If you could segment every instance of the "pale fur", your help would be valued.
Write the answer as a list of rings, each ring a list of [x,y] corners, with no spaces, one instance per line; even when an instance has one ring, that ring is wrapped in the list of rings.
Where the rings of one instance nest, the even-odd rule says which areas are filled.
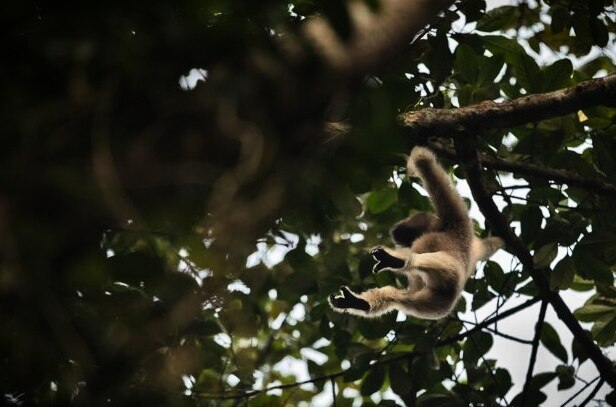
[[[343,286],[339,294],[330,296],[329,301],[334,310],[364,317],[377,317],[393,310],[398,310],[419,318],[430,319],[439,319],[449,314],[457,302],[468,278],[474,273],[477,262],[488,258],[504,244],[498,236],[481,240],[473,234],[472,225],[465,203],[454,188],[449,177],[430,150],[417,146],[411,153],[407,163],[408,174],[419,176],[435,208],[437,214],[421,213],[398,223],[392,229],[392,237],[397,243],[406,245],[394,248],[378,247],[371,252],[378,261],[374,268],[376,272],[387,269],[406,275],[409,283],[406,289],[389,286],[370,289],[361,293],[356,293]],[[390,265],[382,268],[381,263]]]

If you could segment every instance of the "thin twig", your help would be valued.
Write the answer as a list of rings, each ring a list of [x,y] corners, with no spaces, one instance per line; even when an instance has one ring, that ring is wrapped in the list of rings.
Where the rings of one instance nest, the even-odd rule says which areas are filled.
[[[484,327],[483,329],[503,338],[523,344],[531,344],[534,343],[530,340],[520,338],[504,333],[493,328],[488,327]],[[475,326],[478,325],[477,323],[470,321],[460,319],[461,322],[471,324]]]
[[[530,385],[532,380],[532,376],[536,360],[538,348],[541,336],[542,329],[548,304],[546,300],[542,300],[541,306],[538,318],[536,322],[535,329],[535,334],[533,339],[531,353],[524,386],[523,387],[520,405],[524,407],[526,402],[526,397],[530,388]]]
[[[604,379],[600,379],[599,383],[595,387],[591,392],[577,407],[582,407],[589,403],[589,402],[593,400],[593,399],[605,382]]]
[[[541,300],[539,299],[541,298],[535,297],[517,306],[503,312],[492,318],[486,320],[478,324],[473,328],[469,330],[454,336],[447,338],[441,340],[437,342],[437,346],[442,346],[454,343],[467,337],[478,331],[479,331],[492,324],[496,322],[520,311],[531,306]]]
[[[560,407],[564,407],[572,401],[578,396],[582,393],[590,386],[602,377],[598,376],[597,375],[592,381],[588,382],[579,390],[567,399]]]
[[[616,186],[606,180],[599,173],[592,177],[585,177],[573,171],[561,169],[548,168],[541,166],[525,162],[507,160],[483,153],[478,153],[478,161],[482,167],[492,169],[498,171],[504,171],[519,175],[523,175],[542,178],[567,185],[584,189],[594,193],[609,197],[616,197]],[[452,160],[459,160],[456,151],[439,142],[430,142],[428,146],[440,156]]]

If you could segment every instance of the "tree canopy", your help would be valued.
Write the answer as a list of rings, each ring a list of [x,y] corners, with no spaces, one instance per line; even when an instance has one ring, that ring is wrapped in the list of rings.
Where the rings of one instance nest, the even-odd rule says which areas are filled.
[[[23,0],[1,2],[5,62],[0,67],[3,100],[0,154],[0,342],[1,396],[7,405],[167,405],[171,406],[304,405],[537,405],[550,402],[549,382],[580,406],[598,398],[616,406],[616,369],[608,351],[616,341],[616,115],[616,2],[608,0],[419,0],[163,1],[49,2]],[[369,248],[389,243],[388,227],[415,212],[432,209],[422,187],[404,172],[404,157],[415,144],[430,147],[477,207],[476,234],[502,236],[512,261],[482,263],[452,315],[439,321],[424,321],[392,313],[373,321],[331,312],[326,298],[343,284],[359,289],[406,282],[389,271],[373,274]],[[529,347],[526,377],[513,377],[511,368],[489,354],[497,336]],[[530,340],[499,329],[499,322],[535,305],[539,307]],[[555,355],[559,364],[545,371],[535,361],[541,352]],[[589,299],[581,308],[572,308],[563,297],[572,290]],[[552,310],[573,339],[570,343],[545,317]],[[579,377],[581,364],[593,365],[594,377]],[[463,317],[478,312],[489,316],[471,323]]]

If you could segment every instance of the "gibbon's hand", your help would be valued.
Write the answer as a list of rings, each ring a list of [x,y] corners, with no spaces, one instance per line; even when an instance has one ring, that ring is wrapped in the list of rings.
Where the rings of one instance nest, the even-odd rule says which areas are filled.
[[[345,286],[340,286],[340,293],[336,294],[331,294],[329,297],[329,301],[332,307],[342,309],[352,308],[364,311],[368,311],[370,307],[369,303],[362,299],[358,297]]]
[[[373,268],[373,272],[377,273],[384,269],[402,269],[405,265],[405,260],[395,257],[391,255],[385,250],[383,246],[377,246],[370,251],[370,253],[377,262],[375,264]]]

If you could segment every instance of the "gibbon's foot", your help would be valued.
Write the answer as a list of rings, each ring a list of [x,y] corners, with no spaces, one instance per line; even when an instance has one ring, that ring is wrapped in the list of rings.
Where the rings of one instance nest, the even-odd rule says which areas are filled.
[[[360,310],[364,311],[368,311],[370,307],[369,303],[362,299],[358,297],[353,293],[345,286],[340,286],[340,294],[331,294],[329,298],[330,303],[333,307],[343,309],[351,308]]]
[[[400,269],[404,267],[405,261],[399,258],[393,256],[388,253],[383,247],[380,246],[372,249],[370,253],[377,262],[373,268],[373,272],[377,273],[386,268],[393,269]]]

